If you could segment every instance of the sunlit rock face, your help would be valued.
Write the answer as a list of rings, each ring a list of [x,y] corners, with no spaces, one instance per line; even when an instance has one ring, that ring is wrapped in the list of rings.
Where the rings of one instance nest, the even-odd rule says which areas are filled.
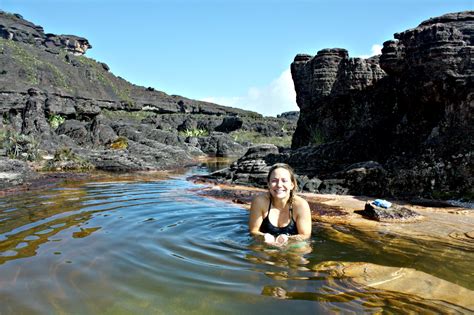
[[[353,111],[349,111],[337,104],[342,102],[353,93],[363,91],[385,76],[385,72],[380,68],[377,57],[367,59],[355,58],[350,58],[346,49],[334,48],[336,49],[324,49],[318,52],[316,56],[312,57],[308,55],[297,55],[291,66],[292,74],[297,95],[297,103],[301,111],[298,129],[293,138],[293,148],[300,147],[312,143],[322,143],[324,138],[340,138],[352,130],[360,129],[361,120],[355,116]],[[320,113],[317,109],[326,111]],[[318,116],[312,116],[314,112]],[[365,107],[359,110],[364,111]]]
[[[72,35],[62,35],[46,34],[47,37],[44,43],[44,45],[48,47],[52,47],[56,48],[57,47],[62,48],[71,53],[77,56],[84,55],[89,48],[92,48],[87,39],[80,37]]]
[[[297,169],[311,176],[342,179],[349,193],[360,193],[394,195],[420,195],[434,197],[464,197],[472,199],[473,191],[474,107],[472,55],[474,51],[474,10],[443,15],[423,22],[416,28],[395,34],[395,39],[385,42],[382,54],[368,59],[350,58],[346,50],[338,48],[320,50],[316,56],[297,55],[291,66],[298,104],[301,110],[297,127],[291,147],[295,150],[290,159],[285,159]],[[382,171],[377,174],[378,185],[371,184],[368,190],[363,177],[354,182],[346,172],[352,164],[374,161],[380,164]]]

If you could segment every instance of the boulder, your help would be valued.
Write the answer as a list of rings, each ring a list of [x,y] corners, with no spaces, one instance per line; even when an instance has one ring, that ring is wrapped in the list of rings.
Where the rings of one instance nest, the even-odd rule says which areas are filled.
[[[0,188],[1,190],[26,183],[27,182],[38,177],[38,174],[31,169],[26,162],[18,160],[12,160],[4,157],[0,157]]]
[[[423,216],[416,212],[405,207],[400,206],[392,204],[390,207],[386,208],[381,207],[376,205],[372,202],[367,202],[363,211],[356,211],[360,214],[366,218],[382,222],[412,222],[417,221],[423,218]]]

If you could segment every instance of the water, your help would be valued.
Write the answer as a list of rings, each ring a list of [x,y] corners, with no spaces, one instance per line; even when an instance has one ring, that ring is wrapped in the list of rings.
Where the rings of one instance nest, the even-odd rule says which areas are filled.
[[[373,233],[363,233],[346,227],[315,224],[311,241],[303,248],[283,251],[267,247],[253,240],[247,233],[247,210],[239,206],[199,196],[191,190],[199,187],[185,180],[187,174],[208,171],[198,167],[185,174],[155,181],[136,179],[125,181],[121,178],[62,185],[52,189],[5,197],[0,200],[0,314],[239,314],[400,313],[467,313],[470,309],[434,295],[375,288],[361,283],[356,264],[367,263],[365,270],[375,268],[371,277],[386,279],[402,266],[417,271],[411,278],[428,281],[450,290],[454,288],[466,296],[474,289],[472,269],[473,253],[467,248],[457,248],[444,243],[434,244]]]

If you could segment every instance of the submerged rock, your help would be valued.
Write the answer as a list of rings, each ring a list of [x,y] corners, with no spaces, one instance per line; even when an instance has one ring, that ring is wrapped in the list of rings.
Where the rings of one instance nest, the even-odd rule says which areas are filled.
[[[386,295],[386,299],[400,301],[413,299],[417,301],[420,308],[413,310],[416,313],[427,306],[432,313],[451,313],[455,310],[460,313],[471,313],[474,308],[474,291],[421,271],[410,268],[402,268],[378,265],[372,263],[358,262],[347,262],[329,261],[317,265],[312,268],[315,271],[329,273],[336,278],[344,279],[356,287],[366,291],[368,287],[378,290],[374,294]]]

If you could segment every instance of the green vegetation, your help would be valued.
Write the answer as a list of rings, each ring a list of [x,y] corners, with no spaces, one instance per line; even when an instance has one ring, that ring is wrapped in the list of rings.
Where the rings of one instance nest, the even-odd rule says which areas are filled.
[[[45,171],[71,171],[75,170],[80,171],[89,171],[95,168],[93,164],[74,153],[70,148],[61,148],[56,151],[53,159],[48,161],[44,168]]]
[[[5,129],[0,129],[0,149],[3,149],[4,148],[4,144],[6,140],[7,136],[7,130]]]
[[[58,128],[63,122],[64,124],[65,118],[59,115],[51,115],[48,120],[50,125],[54,130]]]
[[[42,62],[24,48],[21,43],[16,42],[11,40],[0,39],[0,51],[4,52],[7,49],[11,51],[11,57],[22,67],[20,72],[24,75],[27,82],[35,85],[39,84],[38,73],[37,69]]]
[[[204,137],[209,136],[209,131],[205,129],[193,129],[189,130],[187,128],[185,131],[181,131],[180,134],[186,137]]]
[[[156,115],[152,112],[144,111],[128,111],[120,110],[114,111],[103,109],[101,112],[104,116],[114,121],[121,120],[140,122],[144,119],[151,116]]]
[[[310,144],[316,145],[320,145],[326,142],[322,133],[319,129],[311,129],[310,132]]]
[[[39,159],[39,143],[31,136],[20,134],[11,130],[7,130],[4,136],[3,143],[3,147],[6,151],[7,156],[12,159],[19,159],[27,161],[35,161]]]
[[[122,101],[128,104],[133,104],[133,100],[130,95],[130,87],[122,88],[112,81],[110,77],[111,75],[103,68],[102,64],[94,60],[94,59],[83,56],[76,56],[76,60],[77,60],[83,65],[89,68],[91,76],[91,80],[96,80],[103,85],[110,88],[118,97]]]
[[[51,74],[51,83],[66,90],[72,91],[72,87],[68,83],[66,77],[57,66],[50,62],[38,58],[35,52],[27,48],[26,44],[17,42],[10,40],[0,39],[0,52],[4,52],[7,48],[10,52],[11,58],[14,59],[20,68],[19,73],[24,75],[26,82],[37,86],[40,82],[40,78],[39,80],[41,69],[46,73]]]
[[[58,67],[51,63],[42,62],[42,66],[46,67],[47,72],[52,74],[53,78],[52,77],[53,84],[70,92],[74,91],[73,90],[72,86],[69,85],[67,81],[66,76],[62,73]]]
[[[118,150],[125,149],[129,148],[128,147],[128,139],[124,137],[121,136],[116,139],[110,144],[110,148]]]
[[[283,147],[291,147],[292,135],[287,135],[283,137],[272,136],[272,137],[265,136],[257,132],[241,131],[235,131],[230,134],[236,143],[237,142],[241,144],[245,144],[249,142],[253,144],[261,144],[265,143],[272,144]]]

